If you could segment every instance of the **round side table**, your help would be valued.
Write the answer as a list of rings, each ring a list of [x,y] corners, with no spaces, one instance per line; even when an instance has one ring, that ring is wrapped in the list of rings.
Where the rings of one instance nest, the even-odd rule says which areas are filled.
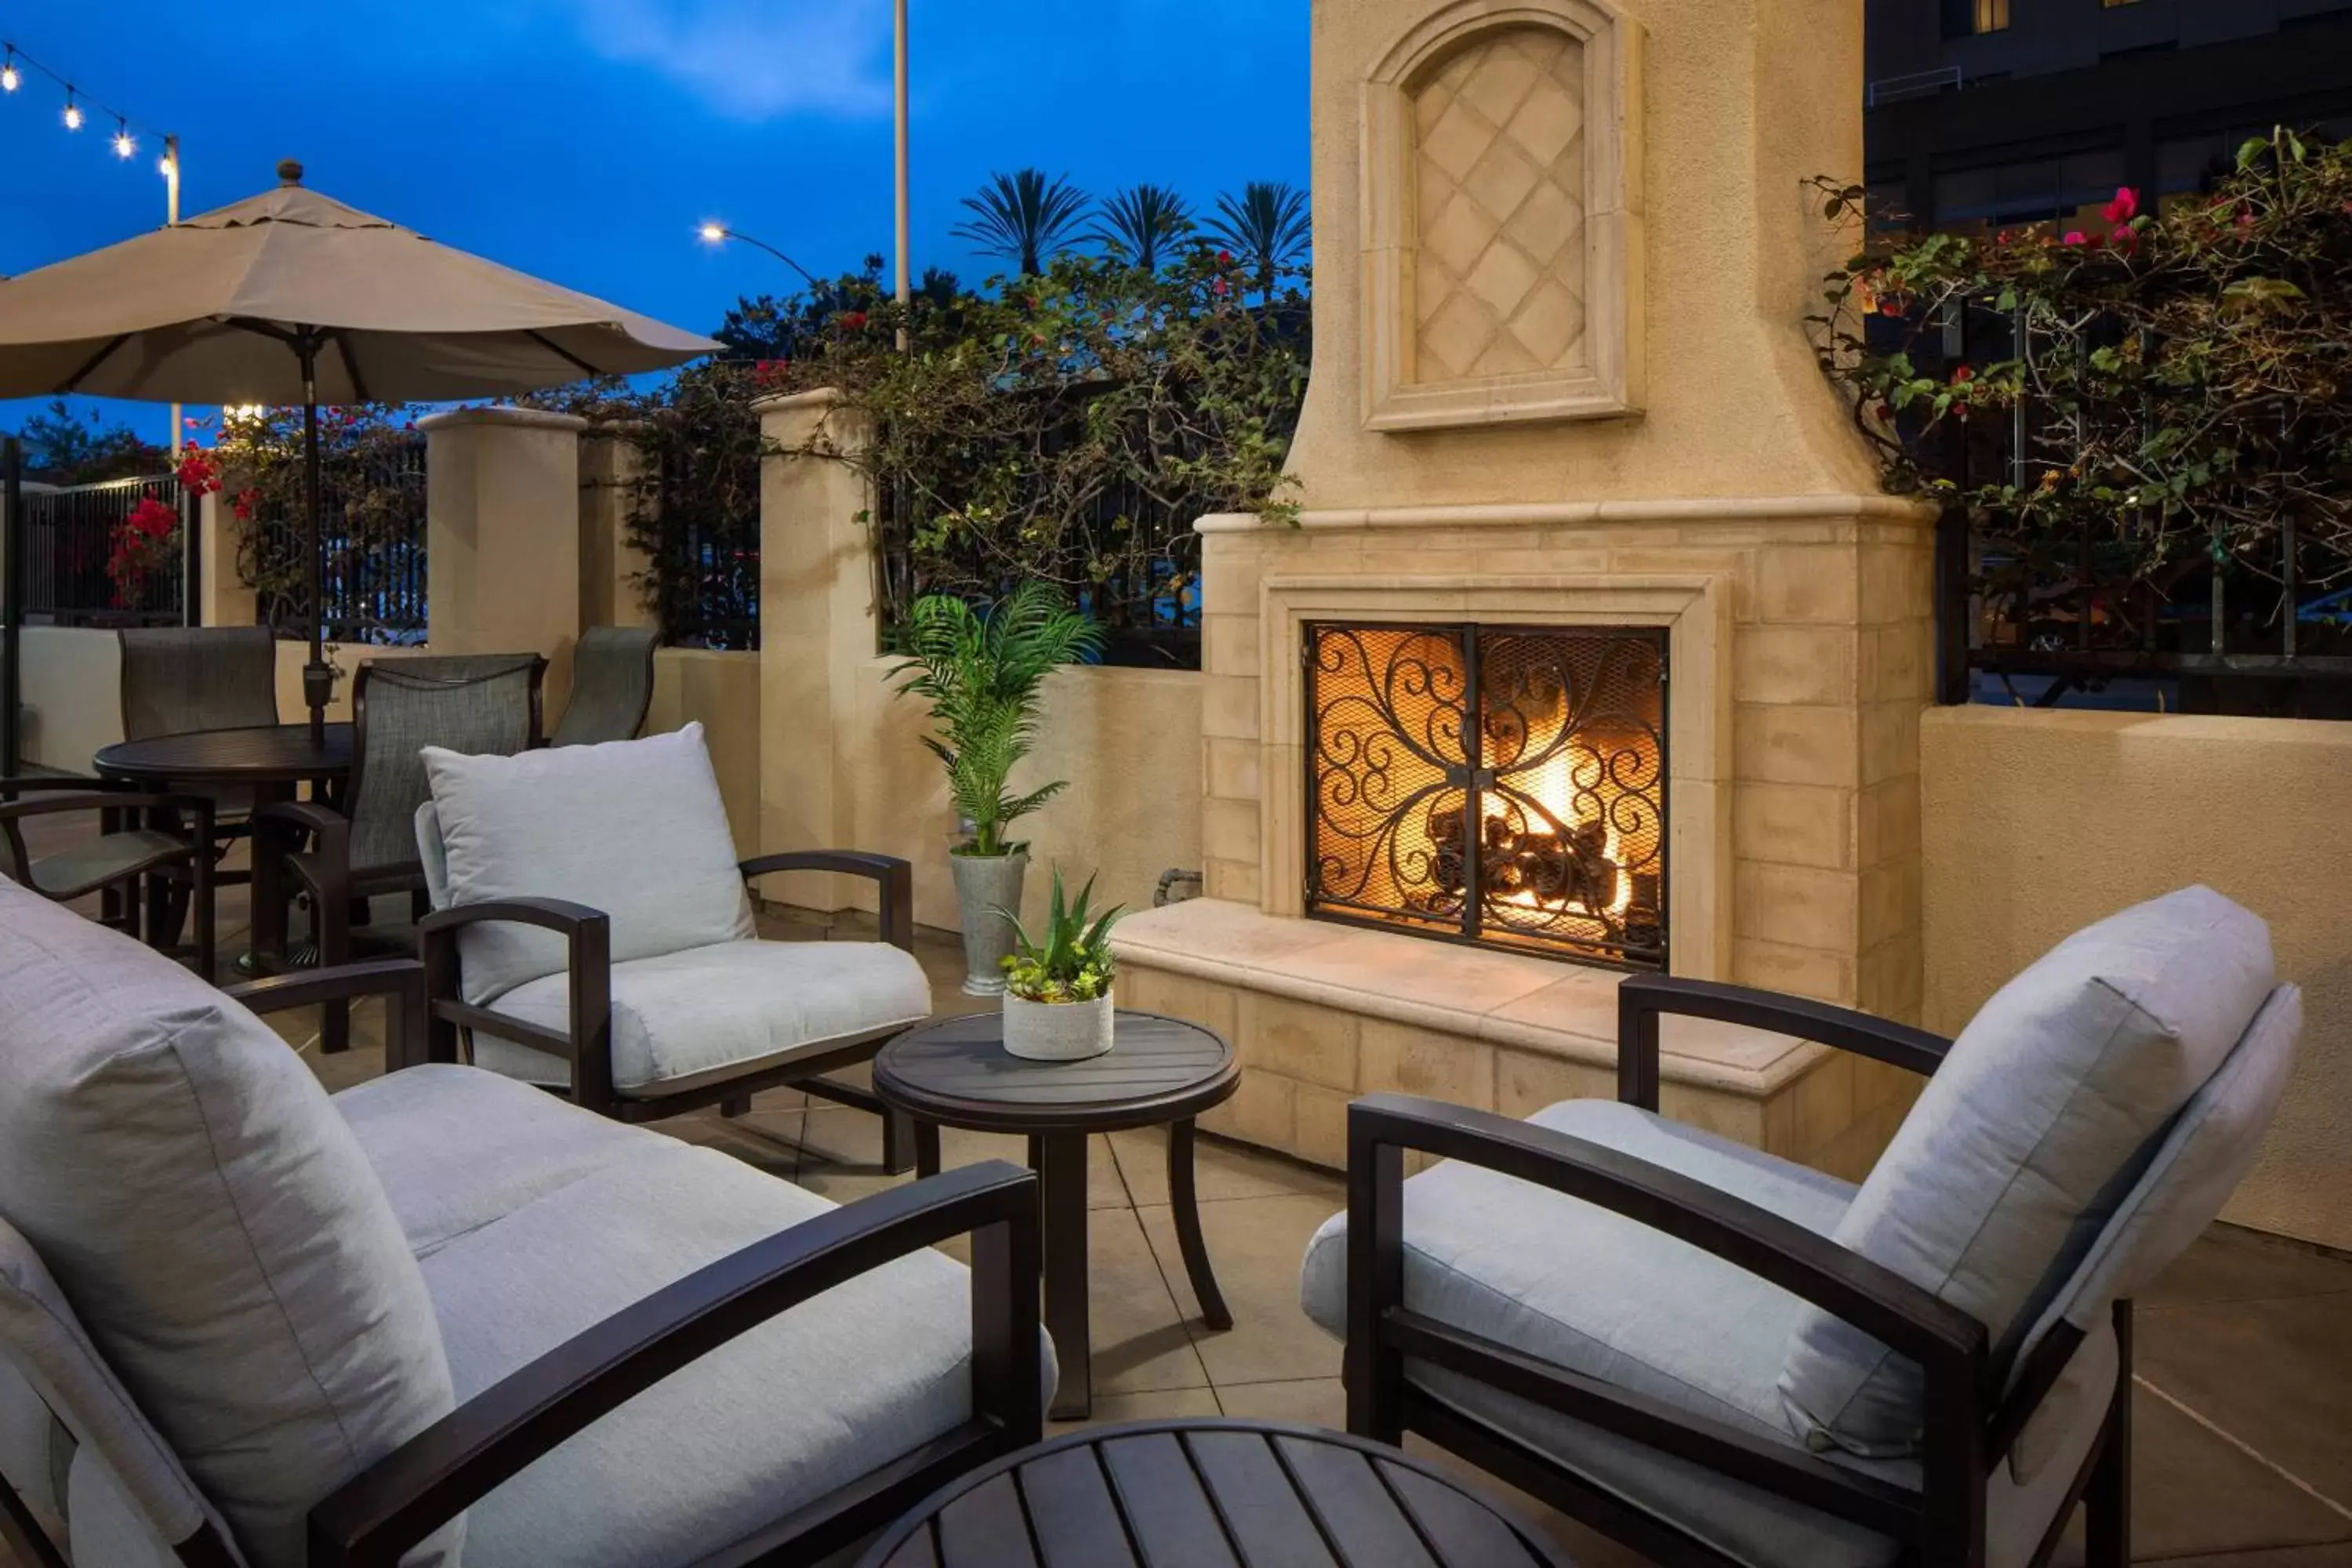
[[[1574,1568],[1549,1542],[1445,1472],[1386,1446],[1330,1430],[1232,1420],[1201,1419],[1118,1426],[1080,1431],[1008,1456],[949,1484],[878,1538],[859,1563],[860,1568],[1032,1568],[1039,1562],[1118,1568],[1168,1563],[1238,1563],[1243,1568]]]
[[[1113,1051],[1082,1062],[1047,1063],[1017,1058],[1003,1049],[1001,1013],[990,1012],[942,1019],[901,1035],[879,1052],[872,1068],[875,1089],[886,1102],[915,1118],[918,1176],[939,1173],[940,1127],[1024,1135],[1042,1191],[1045,1321],[1060,1362],[1061,1381],[1052,1412],[1055,1419],[1082,1419],[1091,1408],[1091,1378],[1087,1287],[1087,1139],[1095,1133],[1166,1125],[1171,1209],[1181,1251],[1207,1327],[1228,1330],[1233,1322],[1212,1271],[1200,1226],[1194,1183],[1194,1118],[1234,1093],[1240,1074],[1229,1046],[1212,1031],[1156,1014],[1118,1012]]]

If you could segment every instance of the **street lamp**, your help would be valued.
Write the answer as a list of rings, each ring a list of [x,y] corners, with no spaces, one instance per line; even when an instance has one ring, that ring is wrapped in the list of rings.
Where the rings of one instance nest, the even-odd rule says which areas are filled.
[[[702,225],[699,235],[703,240],[715,246],[732,240],[747,244],[765,252],[783,262],[806,279],[812,288],[822,290],[825,285],[799,263],[773,246],[715,222]]]

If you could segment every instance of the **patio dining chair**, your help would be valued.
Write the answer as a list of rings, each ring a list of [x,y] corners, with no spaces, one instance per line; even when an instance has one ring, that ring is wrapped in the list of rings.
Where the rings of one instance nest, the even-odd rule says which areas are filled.
[[[204,796],[144,793],[79,777],[34,776],[0,778],[0,847],[6,850],[6,874],[21,885],[56,902],[69,903],[95,893],[114,893],[100,920],[162,950],[189,958],[198,974],[213,978],[215,947],[212,802]],[[97,830],[37,854],[26,837],[28,824],[82,815],[97,816]],[[173,933],[178,922],[165,907],[170,894],[183,894],[194,911],[194,942],[183,952]],[[184,832],[166,825],[184,821]]]
[[[550,743],[560,748],[635,739],[644,724],[653,696],[658,630],[648,627],[596,626],[583,631],[574,648],[572,696]]]
[[[714,1105],[736,1114],[761,1090],[789,1086],[884,1116],[884,1164],[895,1173],[913,1166],[912,1123],[866,1089],[824,1076],[870,1060],[882,1044],[930,1015],[929,984],[912,951],[911,866],[891,857],[830,850],[779,854],[740,862],[699,723],[677,732],[593,747],[548,749],[507,758],[425,752],[432,800],[416,813],[415,831],[436,910],[419,923],[436,1051],[454,1051],[464,1030],[475,1065],[566,1093],[579,1105],[622,1121],[648,1121]],[[880,941],[776,942],[759,940],[747,891],[756,879],[791,870],[867,877],[878,885]]]
[[[276,634],[268,626],[128,627],[118,631],[122,736],[128,741],[222,730],[272,727],[278,725]],[[213,839],[216,862],[234,840],[250,836],[251,791],[216,787],[203,792],[213,803]],[[217,880],[234,883],[247,879],[242,872],[217,872]]]
[[[310,897],[320,963],[341,964],[352,956],[353,906],[383,894],[406,893],[421,914],[427,885],[412,825],[417,809],[430,795],[420,751],[434,745],[462,752],[509,754],[535,746],[545,660],[535,655],[507,655],[455,661],[428,658],[375,662],[362,666],[353,684],[353,768],[339,805],[272,803],[257,810],[257,900],[284,899],[297,888]],[[326,1009],[320,1048],[333,1054],[349,1048],[348,1008],[338,1003]]]
[[[2131,1299],[2208,1227],[2252,1163],[2291,1072],[2302,1015],[2296,988],[2275,984],[2267,928],[2221,895],[2196,887],[2125,911],[2070,938],[2003,988],[1955,1040],[1812,1001],[1687,980],[1636,976],[1621,984],[1619,1101],[1570,1100],[1522,1121],[1402,1096],[1370,1096],[1349,1111],[1349,1207],[1309,1243],[1300,1289],[1308,1315],[1343,1341],[1349,1430],[1392,1442],[1412,1429],[1669,1568],[2019,1568],[2049,1561],[2079,1502],[2085,1507],[2088,1568],[2125,1568],[2130,1560]],[[1658,1116],[1662,1019],[1680,1016],[1758,1027],[1927,1076],[1924,1093],[1860,1188]],[[1444,1162],[1404,1180],[1406,1150]]]

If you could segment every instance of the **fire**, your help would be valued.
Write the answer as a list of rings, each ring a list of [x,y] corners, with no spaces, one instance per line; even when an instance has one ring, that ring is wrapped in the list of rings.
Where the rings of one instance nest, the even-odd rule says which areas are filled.
[[[1602,829],[1602,857],[1619,870],[1614,879],[1614,895],[1603,910],[1594,910],[1581,899],[1548,901],[1532,889],[1521,889],[1498,901],[1527,909],[1561,909],[1621,920],[1633,904],[1633,879],[1622,869],[1625,860],[1620,832],[1603,807],[1601,787],[1608,773],[1601,753],[1580,738],[1571,737],[1568,745],[1531,769],[1505,775],[1507,786],[1540,805],[1550,822],[1537,817],[1523,805],[1490,792],[1482,796],[1482,815],[1487,821],[1505,821],[1516,814],[1531,818],[1525,824],[1531,833],[1548,834],[1553,822],[1567,829],[1570,837],[1596,824]]]

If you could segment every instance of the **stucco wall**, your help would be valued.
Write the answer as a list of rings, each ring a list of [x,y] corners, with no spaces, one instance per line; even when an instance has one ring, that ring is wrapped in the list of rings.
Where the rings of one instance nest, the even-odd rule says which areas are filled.
[[[2073,931],[2120,908],[2200,880],[2243,903],[2270,921],[2281,974],[2305,991],[2306,1025],[2298,1072],[2260,1163],[2227,1212],[2237,1222],[2341,1247],[2352,1247],[2352,723],[1964,708],[1931,710],[1923,725],[1927,1024],[1953,1031],[2005,980]]]
[[[1062,795],[1016,828],[1030,842],[1033,868],[1024,893],[1025,914],[1042,912],[1056,864],[1073,887],[1097,875],[1097,900],[1148,909],[1162,870],[1201,868],[1202,765],[1201,677],[1190,672],[1087,668],[1059,671],[1046,683],[1038,747],[1013,783],[1023,792],[1056,778],[1069,783]],[[954,825],[940,764],[920,742],[928,724],[922,703],[898,700],[885,676],[892,661],[877,658],[855,670],[853,706],[835,717],[839,797],[847,818],[845,847],[894,854],[914,863],[917,921],[943,930],[961,929],[948,857]],[[870,887],[851,882],[858,907],[871,907]]]
[[[760,655],[756,652],[727,652],[684,648],[664,648],[656,655],[656,689],[643,732],[649,734],[672,732],[693,721],[701,721],[740,858],[759,854],[760,770]]]

